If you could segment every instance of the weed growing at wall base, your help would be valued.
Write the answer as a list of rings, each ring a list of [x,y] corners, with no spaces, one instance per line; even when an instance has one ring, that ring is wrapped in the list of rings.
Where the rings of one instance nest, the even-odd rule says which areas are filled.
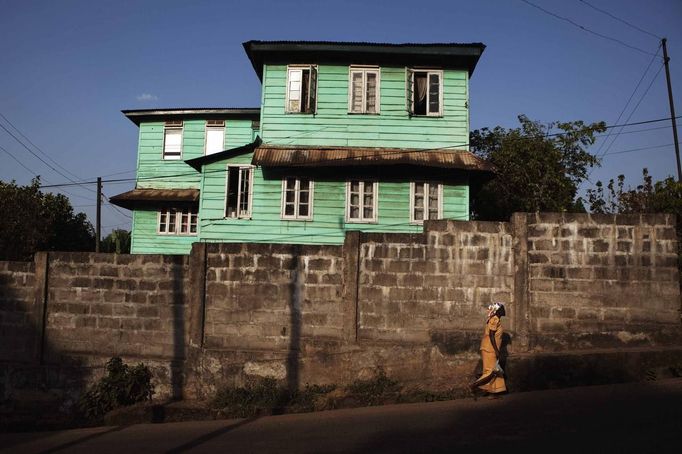
[[[136,403],[150,400],[154,392],[154,388],[151,382],[151,373],[148,367],[141,363],[135,366],[131,367],[126,364],[118,357],[112,357],[106,365],[107,374],[92,386],[88,390],[81,398],[79,402],[79,408],[88,419],[99,419],[106,413],[117,407],[131,405]]]

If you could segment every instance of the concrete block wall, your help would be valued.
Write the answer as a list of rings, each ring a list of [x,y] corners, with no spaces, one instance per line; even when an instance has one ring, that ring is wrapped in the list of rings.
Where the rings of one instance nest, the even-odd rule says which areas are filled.
[[[189,282],[188,257],[184,256],[99,254],[89,253],[49,253],[47,269],[46,316],[45,345],[47,354],[96,353],[102,355],[121,355],[157,358],[182,358],[186,342],[188,321],[185,313]]]
[[[511,303],[513,292],[513,256],[511,231],[508,223],[443,221],[427,223],[424,235],[368,234],[362,235],[358,305],[359,315],[359,339],[410,342],[430,342],[449,331],[474,331],[477,336],[484,322],[485,308],[493,302]]]
[[[204,347],[214,349],[289,349],[303,337],[341,339],[343,328],[343,292],[344,260],[341,246],[288,245],[266,244],[208,244],[206,254],[206,283]]]
[[[677,260],[677,242],[674,216],[662,214],[622,215],[603,215],[548,213],[527,214],[527,225],[530,325],[530,331],[535,334],[531,343],[537,347],[558,349],[602,347],[621,345],[649,344],[674,340],[680,325],[679,274]]]
[[[32,317],[31,316],[35,298],[35,266],[33,262],[0,262],[0,341],[3,345],[0,349],[0,361],[31,361],[33,357],[35,334]]]

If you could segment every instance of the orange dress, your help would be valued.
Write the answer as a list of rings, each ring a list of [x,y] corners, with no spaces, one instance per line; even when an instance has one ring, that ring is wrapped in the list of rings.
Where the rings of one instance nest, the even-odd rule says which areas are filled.
[[[501,324],[500,317],[495,315],[488,320],[485,328],[480,347],[483,365],[483,373],[476,383],[481,382],[478,388],[489,393],[498,393],[506,391],[506,384],[503,376],[496,376],[489,380],[497,361],[496,353],[490,338],[490,333],[494,331],[494,336],[498,351],[501,347],[503,330]]]

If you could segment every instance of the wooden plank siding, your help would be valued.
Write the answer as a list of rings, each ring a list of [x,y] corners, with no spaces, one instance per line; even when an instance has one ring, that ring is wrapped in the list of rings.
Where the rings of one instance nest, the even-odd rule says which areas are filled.
[[[182,160],[163,160],[164,122],[144,122],[140,124],[136,188],[155,188],[159,189],[172,188],[200,188],[202,175],[183,161],[204,155],[206,120],[184,120],[183,127]],[[191,247],[191,243],[198,240],[198,236],[162,235],[157,234],[158,211],[148,210],[134,210],[131,249],[132,253],[153,253],[188,254]],[[227,119],[224,140],[225,149],[233,148],[252,142],[254,138],[251,120]]]
[[[261,110],[261,137],[265,143],[278,144],[386,147],[427,149],[453,146],[459,149],[468,149],[469,132],[468,97],[468,74],[466,70],[443,70],[443,117],[409,116],[406,107],[406,72],[404,67],[380,67],[380,114],[348,114],[349,66],[333,65],[319,65],[318,71],[317,111],[315,115],[285,113],[287,65],[265,65],[263,79],[263,102]]]
[[[346,231],[355,230],[383,232],[396,232],[415,233],[423,231],[423,226],[409,223],[410,191],[409,181],[378,182],[378,217],[376,223],[349,223],[345,221],[346,199],[346,183],[342,179],[314,181],[313,204],[313,219],[309,221],[281,220],[282,178],[265,178],[262,167],[256,168],[254,174],[252,219],[224,219],[226,179],[226,168],[228,164],[247,164],[251,162],[252,154],[247,154],[205,166],[201,190],[200,223],[200,241],[233,242],[256,242],[322,244],[343,244]],[[451,219],[468,220],[469,202],[468,181],[462,181],[445,183],[443,190],[443,217]]]

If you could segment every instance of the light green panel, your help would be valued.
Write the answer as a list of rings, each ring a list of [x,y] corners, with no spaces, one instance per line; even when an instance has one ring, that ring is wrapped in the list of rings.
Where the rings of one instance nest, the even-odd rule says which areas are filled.
[[[346,231],[355,230],[385,232],[422,232],[422,226],[409,224],[409,182],[380,182],[378,192],[378,223],[345,223],[345,203],[346,189],[344,181],[315,181],[313,199],[313,221],[294,221],[281,219],[281,179],[264,180],[262,168],[256,168],[254,174],[252,219],[224,219],[226,177],[225,173],[227,164],[247,164],[251,162],[251,153],[204,166],[200,212],[200,241],[237,242],[264,242],[318,244],[343,244]],[[460,185],[445,185],[443,207],[444,217],[456,219],[468,219],[468,186],[464,183]]]
[[[380,87],[380,113],[376,115],[348,114],[348,66],[319,65],[318,73],[317,111],[315,115],[285,113],[286,79],[286,65],[265,65],[263,81],[263,103],[261,111],[261,136],[264,142],[277,144],[389,147],[426,149],[430,148],[453,147],[468,149],[468,75],[466,71],[444,70],[443,117],[410,117],[406,111],[405,67],[382,67]]]
[[[138,254],[189,254],[193,242],[199,241],[199,236],[165,235],[157,235],[158,211],[138,210],[133,211],[133,229],[132,236],[131,253]]]
[[[164,122],[141,123],[139,136],[137,184],[137,188],[199,188],[200,174],[182,161],[204,156],[206,120],[185,120],[183,126],[183,152],[181,160],[164,160],[162,155],[164,131]],[[225,143],[225,149],[238,147],[253,142],[253,132],[251,126],[251,120],[226,120]]]

